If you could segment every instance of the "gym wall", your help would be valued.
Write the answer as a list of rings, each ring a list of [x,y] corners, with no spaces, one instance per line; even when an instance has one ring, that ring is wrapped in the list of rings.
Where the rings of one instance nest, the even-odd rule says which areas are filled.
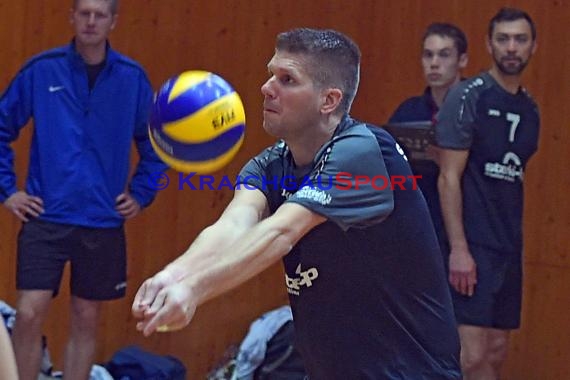
[[[338,29],[350,35],[360,46],[363,54],[361,84],[352,113],[354,117],[378,124],[383,123],[402,100],[423,91],[424,85],[420,64],[420,42],[424,28],[433,21],[450,21],[462,27],[469,39],[469,64],[465,74],[472,75],[491,66],[484,44],[488,21],[504,3],[497,0],[302,0],[261,1],[257,0],[121,0],[118,25],[111,37],[112,46],[140,62],[146,69],[155,89],[166,79],[184,70],[201,69],[216,72],[229,81],[240,94],[246,107],[247,127],[245,144],[235,160],[218,175],[235,176],[244,162],[273,141],[261,128],[261,86],[267,77],[266,65],[273,52],[275,35],[280,31],[301,26]],[[510,3],[528,11],[537,23],[539,48],[524,75],[524,82],[541,107],[542,127],[539,151],[527,168],[525,212],[525,287],[522,328],[514,333],[504,378],[521,380],[564,379],[570,371],[568,335],[570,328],[570,251],[567,241],[570,222],[570,204],[567,200],[570,179],[562,163],[569,162],[570,118],[570,43],[567,37],[570,3],[563,0],[518,0]],[[179,190],[173,184],[159,194],[154,204],[136,219],[128,222],[129,285],[126,299],[106,304],[103,314],[97,360],[106,362],[117,349],[134,343],[159,353],[175,355],[184,361],[193,380],[202,378],[229,345],[239,343],[253,320],[263,312],[287,302],[281,265],[277,265],[235,290],[200,307],[190,326],[180,332],[155,335],[145,340],[137,331],[129,309],[135,293],[141,282],[183,252],[200,230],[215,220],[231,198],[231,191],[205,191]],[[28,58],[45,49],[68,43],[73,33],[68,21],[71,1],[53,0],[0,1],[0,87],[2,91]],[[20,224],[5,208],[0,208],[0,298],[15,306],[15,243]],[[68,327],[68,278],[67,274],[45,327],[49,348],[57,367],[61,368],[63,347]],[[27,126],[14,146],[17,153],[16,169],[21,186],[25,177],[31,128]]]

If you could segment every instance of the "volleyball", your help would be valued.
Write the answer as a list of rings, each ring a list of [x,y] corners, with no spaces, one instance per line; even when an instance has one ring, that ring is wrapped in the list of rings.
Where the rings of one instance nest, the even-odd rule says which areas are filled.
[[[155,95],[151,109],[148,128],[151,143],[158,156],[171,167],[179,172],[205,174],[214,172],[227,165],[238,152],[244,140],[245,126],[245,113],[242,101],[237,93],[229,83],[218,75],[205,71],[193,70],[184,72],[166,81]]]

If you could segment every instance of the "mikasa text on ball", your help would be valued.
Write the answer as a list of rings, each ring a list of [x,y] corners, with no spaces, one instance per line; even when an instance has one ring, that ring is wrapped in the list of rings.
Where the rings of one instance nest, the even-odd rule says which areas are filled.
[[[166,81],[155,95],[149,121],[149,131],[151,143],[160,158],[175,170],[186,173],[196,173],[203,174],[215,172],[228,164],[236,154],[243,143],[245,128],[245,113],[241,99],[229,83],[219,76],[210,72],[194,70],[185,72]]]

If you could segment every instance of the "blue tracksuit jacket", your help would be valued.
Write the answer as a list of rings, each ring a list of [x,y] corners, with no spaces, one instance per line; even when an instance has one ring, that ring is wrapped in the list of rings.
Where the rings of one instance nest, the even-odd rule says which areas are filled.
[[[0,99],[0,202],[4,202],[8,197],[17,191],[16,178],[13,167],[14,153],[10,145],[18,136],[21,129],[33,118],[34,126],[30,150],[29,167],[26,183],[26,191],[43,199],[45,211],[39,218],[51,222],[100,228],[121,226],[123,219],[115,210],[115,199],[121,193],[127,191],[144,207],[151,203],[156,191],[148,177],[154,173],[164,171],[166,167],[155,154],[148,138],[147,123],[149,109],[152,99],[152,89],[146,74],[139,64],[107,47],[106,62],[93,87],[89,89],[85,64],[71,41],[69,45],[46,51],[32,58],[18,73]],[[129,184],[131,147],[134,139],[140,158]]]

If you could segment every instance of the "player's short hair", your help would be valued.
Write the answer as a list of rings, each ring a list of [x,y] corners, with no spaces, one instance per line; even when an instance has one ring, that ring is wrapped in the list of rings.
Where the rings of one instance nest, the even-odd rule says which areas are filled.
[[[533,40],[536,40],[536,35],[537,35],[535,23],[527,12],[516,8],[502,7],[497,13],[494,17],[490,20],[488,28],[488,35],[489,39],[491,39],[496,25],[497,23],[511,21],[516,21],[522,19],[526,20],[529,24],[531,29],[531,35]]]
[[[429,25],[426,29],[423,36],[422,45],[429,36],[436,35],[442,37],[447,37],[453,40],[458,53],[458,57],[463,54],[467,53],[468,47],[468,42],[464,32],[460,28],[453,24],[449,23],[440,22],[436,22]]]
[[[118,8],[118,4],[119,0],[102,0],[110,3],[110,8],[111,12],[113,15],[117,14]],[[73,0],[73,8],[75,9],[79,0]]]
[[[361,53],[356,43],[347,36],[337,31],[328,29],[324,30],[304,28],[299,28],[281,33],[277,36],[276,51],[284,51],[305,56],[309,59],[308,71],[315,84],[321,87],[332,87],[340,89],[343,95],[338,111],[344,113],[349,111],[357,91],[360,75],[360,63]]]

